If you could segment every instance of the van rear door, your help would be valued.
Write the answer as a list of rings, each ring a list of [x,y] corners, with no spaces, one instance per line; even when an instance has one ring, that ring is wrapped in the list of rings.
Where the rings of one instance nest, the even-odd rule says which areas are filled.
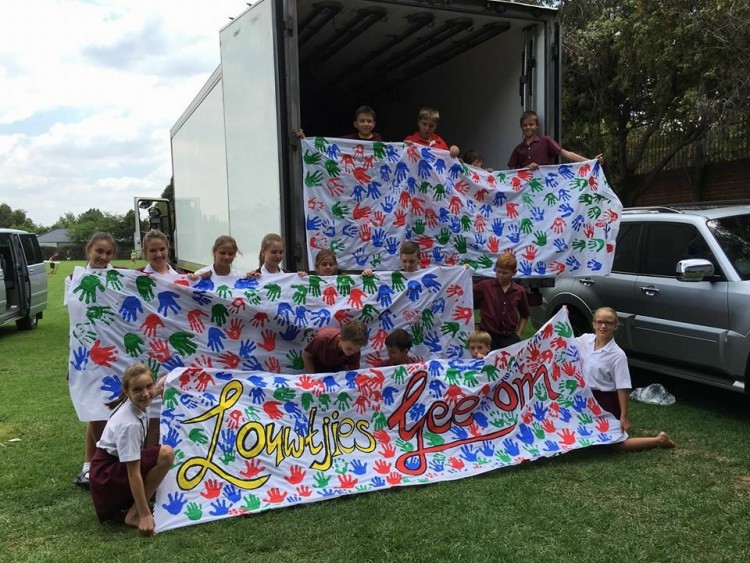
[[[26,310],[29,317],[33,317],[44,310],[47,305],[47,277],[40,247],[36,235],[28,233],[12,235],[18,241],[14,246],[18,267],[18,275],[21,311]]]

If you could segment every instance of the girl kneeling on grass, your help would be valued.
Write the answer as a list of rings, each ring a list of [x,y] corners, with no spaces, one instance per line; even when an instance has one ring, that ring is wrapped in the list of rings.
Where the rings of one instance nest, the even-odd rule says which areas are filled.
[[[153,378],[148,367],[143,364],[136,364],[126,369],[122,378],[122,391],[120,397],[107,405],[113,412],[105,427],[91,463],[90,472],[90,488],[95,509],[100,522],[123,519],[126,525],[138,528],[143,535],[154,534],[154,519],[148,502],[174,462],[174,451],[170,446],[154,445],[144,449],[148,424],[147,410],[155,393]]]

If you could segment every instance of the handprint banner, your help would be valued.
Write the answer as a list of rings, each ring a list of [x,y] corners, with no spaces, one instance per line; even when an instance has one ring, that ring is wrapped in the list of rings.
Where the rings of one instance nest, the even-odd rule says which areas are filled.
[[[434,268],[416,273],[378,272],[370,276],[344,276],[324,277],[293,274],[236,279],[232,286],[217,286],[209,279],[190,283],[184,276],[172,282],[132,270],[88,270],[76,268],[67,293],[70,322],[69,386],[73,402],[80,420],[106,420],[110,413],[104,404],[120,395],[120,376],[128,365],[138,362],[148,363],[155,377],[181,367],[254,370],[290,374],[302,372],[302,351],[318,329],[358,319],[367,325],[369,341],[362,351],[362,365],[378,366],[386,359],[385,338],[394,328],[402,328],[411,333],[414,343],[411,353],[415,359],[432,357],[463,358],[466,340],[474,324],[471,273],[462,268]],[[229,377],[226,372],[218,372],[216,378]]]
[[[578,350],[564,309],[529,340],[490,354],[482,360],[431,360],[405,366],[363,369],[348,373],[278,377],[272,373],[231,371],[221,375],[215,369],[189,368],[172,371],[168,379],[162,415],[163,442],[176,450],[176,463],[156,492],[155,515],[157,531],[358,493],[458,479],[592,445],[617,442],[626,439],[617,419],[599,407],[581,376]]]
[[[421,249],[420,266],[469,264],[479,275],[493,277],[495,260],[502,252],[511,252],[517,257],[519,277],[606,275],[610,274],[622,205],[608,184],[598,161],[497,172],[471,167],[451,157],[447,151],[414,145],[316,137],[302,140],[302,151],[309,263],[322,248],[336,252],[341,269],[399,269],[399,246],[405,239],[418,243]]]

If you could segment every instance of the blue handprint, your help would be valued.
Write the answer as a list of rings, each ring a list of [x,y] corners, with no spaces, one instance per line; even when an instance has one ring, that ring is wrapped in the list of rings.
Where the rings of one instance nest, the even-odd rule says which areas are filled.
[[[389,330],[393,329],[394,325],[393,320],[393,315],[390,309],[386,309],[378,315],[380,327],[385,330]]]
[[[426,288],[430,290],[430,292],[434,293],[438,293],[442,287],[435,274],[427,273],[422,278],[422,282]]]
[[[285,302],[278,303],[275,319],[282,325],[288,325],[291,321],[291,317],[293,314],[293,310],[290,304]]]
[[[430,376],[435,377],[439,375],[442,367],[442,363],[438,360],[431,360],[428,365],[428,372]]]
[[[336,233],[335,225],[330,220],[325,220],[322,225],[322,231],[325,236],[330,237],[335,237]]]
[[[583,226],[585,222],[584,216],[580,214],[573,220],[572,224],[572,228],[576,231],[580,231],[580,230]]]
[[[559,451],[559,447],[557,443],[551,440],[546,440],[545,443],[544,451],[551,452]]]
[[[477,451],[475,450],[467,444],[461,447],[461,457],[465,459],[466,461],[473,462],[477,460]]]
[[[430,352],[434,353],[438,353],[442,351],[442,347],[441,343],[440,338],[435,332],[430,332],[425,335],[424,340],[424,344],[429,347]]]
[[[573,256],[569,256],[566,260],[566,264],[569,268],[571,272],[579,270],[581,265],[579,261]]]
[[[181,306],[175,300],[179,298],[179,294],[171,291],[165,291],[158,293],[158,302],[159,300],[158,312],[167,318],[169,312],[176,314],[181,310]]]
[[[483,455],[487,457],[491,457],[494,455],[495,449],[491,441],[485,440],[482,444],[480,451]]]
[[[557,178],[557,174],[550,172],[545,177],[545,183],[548,188],[554,188],[558,187],[558,183],[556,179]]]
[[[558,207],[558,211],[559,215],[563,218],[567,218],[573,214],[575,210],[571,205],[567,203],[563,203]]]
[[[194,301],[195,301],[200,305],[206,305],[212,302],[212,299],[206,293],[206,291],[193,291],[192,297]],[[213,290],[213,287],[209,288]]]
[[[577,431],[580,437],[587,437],[592,435],[592,433],[587,427],[583,425],[579,425],[577,428]]]
[[[382,390],[382,396],[386,405],[391,405],[394,401],[394,394],[398,392],[397,388],[389,386]]]
[[[525,424],[521,424],[519,427],[518,438],[521,441],[526,444],[532,444],[534,441],[534,435],[530,427]]]
[[[557,252],[562,252],[568,249],[569,248],[567,243],[565,239],[562,238],[558,238],[553,241],[553,243],[557,250]]]
[[[425,405],[421,403],[415,403],[409,410],[409,415],[411,420],[414,421],[421,419],[426,411]]]
[[[530,213],[531,217],[534,221],[539,222],[543,221],[544,219],[545,214],[543,209],[539,207],[533,207],[530,211]]]
[[[503,446],[507,454],[511,456],[517,456],[520,452],[518,443],[514,441],[510,438],[506,438],[503,442]]]
[[[355,458],[351,463],[352,472],[356,475],[365,475],[367,472],[367,464]]]
[[[216,327],[211,327],[208,331],[208,346],[213,352],[218,353],[224,349],[224,345],[223,340],[226,339],[226,335],[223,330]]]
[[[194,397],[188,393],[184,393],[179,396],[180,403],[190,409],[195,408],[198,404]],[[216,375],[218,379],[218,374],[216,374]]]
[[[576,395],[574,398],[573,403],[573,408],[578,412],[582,412],[587,407],[587,403],[585,399],[580,395]]]
[[[537,261],[534,267],[534,273],[538,275],[545,275],[546,273],[546,269],[547,267],[545,262],[541,261]]]
[[[521,235],[519,227],[517,224],[513,223],[508,228],[508,233],[507,237],[510,242],[514,244],[518,243]]]
[[[397,182],[402,182],[408,175],[408,168],[407,164],[403,162],[400,162],[396,165],[395,176]]]
[[[307,325],[307,314],[309,311],[306,307],[302,305],[298,305],[295,309],[295,317],[294,322],[296,326],[302,327]]]
[[[449,177],[454,180],[456,180],[461,172],[462,172],[462,167],[460,163],[456,162],[450,167],[449,172]]]
[[[433,398],[437,399],[441,398],[443,394],[446,387],[445,383],[438,379],[432,379],[429,384],[428,387]]]
[[[603,266],[603,264],[596,260],[592,259],[587,262],[587,267],[593,271],[597,271],[600,270]]]
[[[411,302],[416,302],[419,298],[421,294],[422,290],[422,286],[418,280],[410,280],[407,284],[407,293],[408,297]]]
[[[359,232],[359,227],[354,224],[345,224],[342,229],[342,235],[350,238],[358,236]]]
[[[399,244],[398,239],[395,237],[389,237],[386,241],[386,250],[389,255],[394,255],[398,252]]]
[[[372,243],[374,247],[380,248],[384,245],[385,239],[385,230],[381,228],[373,230],[372,239]]]
[[[173,449],[177,447],[182,441],[179,436],[178,430],[174,428],[170,428],[168,433],[162,437],[162,443],[173,448]]]
[[[86,368],[89,358],[89,352],[87,348],[83,347],[78,347],[73,353],[74,359],[70,363],[73,368],[77,371],[82,371]]]
[[[242,494],[241,490],[237,487],[231,484],[226,484],[222,490],[223,495],[228,499],[230,503],[234,504],[242,499]]]
[[[396,162],[400,159],[400,155],[398,151],[395,146],[391,144],[386,144],[386,157],[389,162]]]
[[[467,438],[468,434],[465,428],[461,426],[453,425],[451,428],[451,432],[453,435],[455,440],[462,440]]]
[[[162,362],[162,367],[169,371],[171,371],[180,367],[184,367],[184,363],[179,355],[175,355],[169,357],[166,361]]]
[[[528,276],[531,275],[532,271],[532,263],[527,260],[521,260],[518,265],[518,268],[522,275]]]
[[[445,256],[440,247],[436,247],[432,249],[432,257],[433,261],[437,264],[442,264],[442,263],[445,258]]]
[[[193,287],[194,290],[206,292],[204,291],[212,291],[215,286],[213,282],[210,278],[206,278],[198,281]],[[194,297],[195,300],[195,294]]]
[[[382,181],[386,182],[390,181],[391,172],[391,168],[386,164],[384,164],[379,168],[380,176]]]
[[[143,313],[142,305],[139,299],[134,296],[128,296],[123,302],[119,310],[119,313],[122,319],[127,322],[136,321],[139,313]]]
[[[434,165],[435,169],[438,174],[442,174],[444,173],[446,168],[446,164],[444,160],[439,158],[435,160]]]
[[[361,267],[365,266],[369,260],[369,256],[366,252],[365,248],[361,246],[354,251],[353,256],[358,266]]]
[[[365,188],[362,185],[356,184],[352,191],[352,196],[354,200],[358,203],[362,201],[365,192]]]
[[[306,222],[306,227],[308,231],[316,231],[320,228],[321,224],[321,219],[316,216],[312,216],[308,215]]]
[[[283,333],[279,333],[283,340],[290,341],[295,340],[298,336],[300,332],[300,328],[290,325]]]
[[[167,503],[163,503],[162,506],[166,511],[175,516],[180,514],[185,504],[187,504],[187,500],[184,494],[180,492],[176,492],[174,493],[168,493]]]
[[[262,388],[256,387],[251,389],[249,394],[254,404],[262,404],[265,400],[266,395]]]
[[[569,201],[571,197],[570,192],[569,190],[562,188],[558,190],[557,196],[560,201]]]
[[[228,514],[230,506],[226,504],[226,500],[222,499],[218,499],[211,503],[212,510],[208,513],[213,516],[220,516]]]
[[[569,409],[565,407],[561,407],[559,410],[559,417],[562,422],[567,422],[572,418],[572,414]]]
[[[381,307],[389,307],[392,303],[392,297],[394,293],[393,289],[389,286],[385,284],[381,284],[378,289],[376,298],[378,303]]]
[[[259,285],[257,277],[242,277],[244,278],[237,279],[234,283],[233,287],[236,289],[256,289]]]
[[[432,170],[432,166],[429,162],[425,160],[421,160],[418,164],[418,173],[419,177],[423,179],[427,179],[431,174]]]
[[[311,323],[316,326],[320,328],[326,325],[330,322],[331,317],[330,312],[326,309],[322,309],[318,311],[313,311],[310,315]]]
[[[108,401],[112,401],[118,398],[121,394],[122,389],[122,385],[121,381],[119,377],[115,375],[104,376],[100,390],[109,393]]]
[[[458,217],[452,216],[449,221],[448,227],[451,232],[455,234],[461,233],[463,229],[461,223],[460,219]]]
[[[326,150],[326,155],[332,160],[336,160],[341,153],[340,149],[338,145],[334,143],[330,143]]]
[[[506,203],[507,197],[503,191],[497,191],[493,200],[493,205],[497,207],[501,206],[502,205]]]
[[[351,389],[355,389],[356,385],[356,381],[357,373],[356,371],[348,371],[345,375],[345,379],[347,383],[347,388]]]
[[[547,409],[543,403],[537,401],[534,405],[533,414],[535,419],[539,421],[543,421],[546,415]]]
[[[474,421],[479,427],[484,428],[488,428],[489,422],[485,414],[481,412],[474,413]],[[486,404],[489,409],[493,408],[489,401],[483,401],[482,405]]]
[[[250,339],[242,341],[240,344],[239,355],[242,358],[248,358],[256,349],[256,343]]]
[[[380,198],[381,195],[380,188],[382,185],[377,182],[373,181],[367,185],[367,196],[374,200]]]
[[[430,469],[435,472],[441,472],[443,471],[445,467],[443,459],[439,459],[434,459],[430,461],[429,466]]]
[[[323,379],[323,383],[325,387],[327,392],[333,391],[339,387],[339,385],[336,381],[336,378],[332,375],[328,375]]]
[[[265,387],[266,389],[266,381],[264,377],[259,375],[252,375],[247,378],[247,379],[250,383],[256,387],[264,389]]]
[[[384,479],[380,477],[373,477],[371,480],[371,485],[376,488],[382,487],[386,485],[386,483]]]
[[[568,165],[561,165],[558,169],[558,171],[564,178],[569,180],[574,178],[575,176],[570,166]]]
[[[416,178],[412,177],[409,177],[407,181],[407,191],[410,195],[414,195],[416,193],[417,187],[418,187]]]

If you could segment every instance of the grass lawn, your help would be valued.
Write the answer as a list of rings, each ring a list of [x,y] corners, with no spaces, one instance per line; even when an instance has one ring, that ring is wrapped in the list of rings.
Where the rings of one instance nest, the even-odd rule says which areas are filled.
[[[459,481],[366,494],[175,530],[150,538],[140,538],[134,529],[97,523],[88,492],[71,485],[82,461],[84,425],[76,419],[65,379],[68,348],[66,311],[62,306],[63,280],[76,262],[62,262],[56,275],[50,277],[50,305],[36,331],[19,332],[13,327],[0,328],[0,559],[4,561],[274,561],[599,561],[750,561],[750,406],[743,396],[644,373],[634,373],[634,384],[643,385],[657,379],[677,396],[677,405],[666,407],[632,404],[633,435],[651,434],[665,428],[678,443],[678,448],[621,455],[596,446],[551,459]]]

